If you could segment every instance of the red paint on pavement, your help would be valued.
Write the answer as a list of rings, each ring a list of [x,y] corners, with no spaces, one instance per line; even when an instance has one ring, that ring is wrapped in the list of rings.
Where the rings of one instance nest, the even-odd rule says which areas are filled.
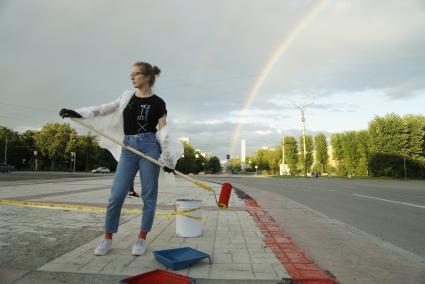
[[[267,247],[269,247],[286,270],[293,279],[295,283],[304,284],[339,284],[338,280],[329,276],[304,254],[302,250],[298,248],[292,239],[280,228],[269,214],[265,212],[259,204],[253,199],[244,199],[246,209],[253,218],[257,226],[264,236],[263,240]]]

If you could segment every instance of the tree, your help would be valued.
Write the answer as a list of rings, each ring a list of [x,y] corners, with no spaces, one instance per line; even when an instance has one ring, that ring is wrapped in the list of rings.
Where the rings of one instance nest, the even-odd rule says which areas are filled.
[[[369,136],[367,131],[364,130],[362,131],[357,132],[357,138],[356,136],[357,144],[357,151],[359,156],[357,164],[355,171],[355,175],[358,176],[366,176],[368,175],[368,171],[369,149]]]
[[[305,135],[306,146],[306,150],[305,159],[304,157],[303,136],[300,136],[300,143],[298,159],[299,163],[299,167],[303,173],[305,177],[310,170],[313,163],[313,141],[312,136],[308,135]]]
[[[368,130],[370,139],[370,149],[372,153],[390,153],[395,154],[404,155],[408,154],[408,143],[409,139],[408,132],[408,128],[406,124],[401,117],[393,113],[385,115],[384,117],[376,116],[369,124]]]
[[[268,150],[267,149],[265,153],[268,161],[268,164],[270,171],[271,174],[278,174],[279,172],[279,164],[281,163],[282,159],[282,146],[278,145],[276,148]]]
[[[219,158],[215,156],[214,156],[210,158],[208,162],[208,171],[209,171],[214,174],[220,172],[221,168],[221,166]]]
[[[73,140],[76,136],[75,129],[71,128],[68,124],[50,123],[46,123],[42,128],[35,136],[35,141],[38,149],[40,149],[41,153],[46,156],[51,160],[51,170],[55,170],[55,159],[65,159],[70,152],[73,146],[71,145],[75,142]]]
[[[328,158],[329,158],[328,153],[328,147],[325,135],[323,133],[319,133],[319,134],[315,136],[316,156],[316,161],[318,164],[320,168],[320,173],[327,172]]]
[[[342,142],[343,160],[344,168],[346,171],[346,175],[349,176],[354,176],[359,159],[359,155],[357,147],[357,135],[355,131],[349,131],[344,133],[341,137],[342,137]]]
[[[255,156],[256,164],[258,167],[258,171],[260,172],[265,171],[269,171],[270,169],[270,167],[268,159],[267,149],[259,149],[258,151],[257,149]]]
[[[246,167],[247,172],[255,172],[255,165],[257,165],[256,156],[254,155],[252,156],[250,156],[246,157],[247,163],[247,169]]]
[[[176,169],[181,172],[185,174],[191,173],[195,173],[195,152],[192,146],[188,143],[183,142],[184,148],[184,152],[183,157],[178,160],[176,165]]]
[[[18,158],[22,160],[24,169],[31,168],[35,167],[34,166],[35,159],[34,158],[34,151],[38,151],[37,150],[35,143],[35,137],[36,131],[28,130],[23,133],[19,135],[19,152],[15,152],[14,155],[20,157]]]
[[[297,147],[297,143],[295,138],[291,136],[285,136],[284,139],[284,147],[285,163],[287,163],[290,170],[291,176],[295,176],[297,173],[297,164],[298,160]]]
[[[241,171],[241,160],[238,158],[234,158],[229,160],[228,161],[227,166],[229,171],[232,173],[237,173]]]
[[[13,144],[13,142],[17,140],[17,133],[10,129],[6,127],[0,127],[0,160],[1,162],[5,162],[5,157],[6,157],[8,163],[15,164],[13,160],[10,159],[11,155],[10,156],[11,151],[11,147]],[[6,145],[6,138],[7,140],[7,148]],[[5,151],[7,151],[6,155],[5,155]]]
[[[413,159],[419,159],[425,157],[425,116],[413,115],[407,115],[403,117],[403,121],[406,125],[408,134],[406,152],[407,152],[407,156]]]
[[[198,151],[196,151],[195,156],[195,173],[197,174],[202,171],[205,171],[205,167],[206,161],[205,157]]]
[[[69,141],[77,141],[69,144],[70,151],[76,151],[78,156],[77,161],[76,168],[79,170],[83,170],[87,172],[93,169],[102,166],[106,166],[102,162],[102,158],[103,151],[101,151],[95,136],[94,136],[89,133],[86,135],[79,135],[76,137],[71,137]]]
[[[344,166],[343,159],[344,155],[342,142],[343,136],[342,134],[335,133],[331,135],[332,154],[333,158],[336,162],[336,171],[337,175],[345,176],[348,174],[347,173]]]

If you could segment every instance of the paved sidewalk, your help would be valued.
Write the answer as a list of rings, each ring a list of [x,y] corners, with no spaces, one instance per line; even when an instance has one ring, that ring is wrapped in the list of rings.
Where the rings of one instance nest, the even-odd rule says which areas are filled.
[[[166,269],[155,260],[151,251],[188,246],[202,251],[211,255],[213,263],[210,265],[206,259],[186,269],[175,272],[198,279],[198,283],[222,283],[233,280],[252,283],[277,283],[281,278],[290,278],[284,268],[271,250],[264,243],[262,234],[255,224],[252,218],[245,209],[243,201],[239,200],[233,191],[230,201],[230,208],[226,210],[219,210],[215,205],[215,200],[212,194],[182,179],[176,179],[176,185],[172,187],[163,186],[160,190],[158,202],[159,214],[155,219],[153,229],[148,235],[148,245],[145,255],[137,257],[131,256],[131,248],[139,230],[140,216],[124,216],[128,221],[120,226],[118,233],[114,235],[113,247],[107,256],[94,256],[93,252],[102,236],[83,245],[39,267],[39,271],[113,275],[127,276],[140,274],[155,269]],[[105,205],[105,192],[109,192],[112,179],[107,178],[96,181],[77,181],[57,184],[25,185],[19,186],[21,190],[3,188],[1,196],[2,199],[20,196],[23,200],[25,195],[33,195],[31,201],[58,203],[80,203]],[[171,212],[177,200],[182,198],[189,199],[199,199],[203,201],[203,233],[201,237],[193,238],[181,238],[176,236],[175,216],[169,219],[162,213]],[[142,202],[139,198],[126,199],[126,206],[133,208]],[[215,184],[208,184],[216,190],[218,198],[220,191],[220,186]],[[140,191],[140,185],[136,184],[136,191]],[[61,194],[68,191],[68,195]]]

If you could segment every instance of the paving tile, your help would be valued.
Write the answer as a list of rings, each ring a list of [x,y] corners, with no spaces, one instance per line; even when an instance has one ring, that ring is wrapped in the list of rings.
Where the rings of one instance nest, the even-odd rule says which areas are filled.
[[[11,284],[15,282],[15,281],[23,276],[29,272],[27,271],[22,270],[6,269],[0,269],[0,277],[1,283],[6,284]]]
[[[218,279],[277,280],[284,276],[287,277],[286,271],[274,255],[272,250],[264,245],[263,240],[264,236],[257,227],[249,213],[245,211],[207,210],[205,206],[215,206],[214,197],[206,191],[196,189],[194,185],[183,180],[177,179],[177,187],[170,189],[160,190],[158,204],[165,205],[174,205],[176,200],[183,197],[203,200],[203,216],[204,220],[202,236],[194,238],[182,238],[176,236],[176,228],[175,217],[168,219],[163,215],[156,216],[152,230],[148,235],[146,255],[137,257],[131,256],[131,247],[138,233],[140,224],[140,216],[127,217],[124,224],[120,225],[119,232],[115,234],[112,248],[107,256],[97,257],[93,255],[93,251],[102,237],[102,236],[62,256],[39,268],[39,270],[84,273],[97,273],[115,275],[136,275],[156,269],[164,269],[164,266],[156,261],[152,253],[155,250],[183,247],[188,246],[202,251],[211,255],[213,263],[209,264],[207,258],[187,268],[176,272],[196,278],[209,279]],[[244,206],[244,202],[239,200],[233,192],[230,201],[233,206]],[[221,186],[211,184],[218,193]],[[99,227],[104,225],[95,219]]]
[[[214,279],[255,279],[255,276],[251,264],[234,264],[230,265],[226,264],[214,264],[211,268],[210,275],[209,273],[209,278]]]
[[[209,273],[211,269],[212,265],[204,263],[197,263],[193,265],[192,265],[189,270],[187,276],[194,278],[207,278],[209,277]]]

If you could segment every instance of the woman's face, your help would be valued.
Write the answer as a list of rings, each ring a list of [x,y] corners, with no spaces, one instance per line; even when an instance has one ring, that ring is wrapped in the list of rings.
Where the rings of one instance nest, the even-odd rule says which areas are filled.
[[[130,80],[131,78],[134,87],[137,88],[141,88],[149,84],[148,79],[150,78],[144,74],[143,74],[138,66],[133,66],[133,67],[132,71],[130,75]]]

